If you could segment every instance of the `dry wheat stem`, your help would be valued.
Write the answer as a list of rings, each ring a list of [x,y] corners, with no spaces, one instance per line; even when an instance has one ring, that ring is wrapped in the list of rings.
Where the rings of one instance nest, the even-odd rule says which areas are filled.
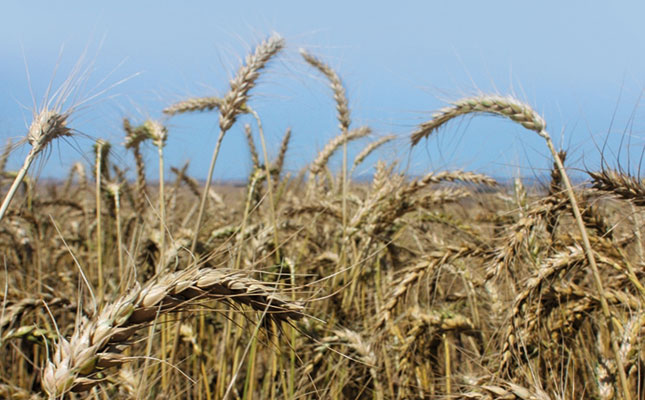
[[[68,341],[62,337],[56,346],[54,354],[43,372],[43,387],[51,397],[58,397],[69,391],[85,391],[102,381],[93,374],[104,368],[123,364],[132,358],[120,354],[120,345],[126,345],[135,332],[147,326],[161,314],[189,309],[197,302],[209,298],[229,303],[245,304],[266,314],[266,318],[277,323],[303,317],[303,309],[300,304],[286,300],[267,285],[250,277],[248,272],[233,271],[222,269],[190,269],[166,275],[142,287],[137,286],[125,295],[108,304],[92,319],[83,321]]]
[[[103,299],[104,291],[103,260],[103,235],[102,226],[101,203],[101,194],[102,178],[104,175],[107,179],[107,155],[110,149],[110,144],[102,139],[98,139],[95,143],[94,147],[95,155],[95,172],[96,186],[95,190],[96,210],[97,236],[96,240],[97,252],[98,287],[99,299]]]
[[[381,138],[367,145],[355,158],[352,167],[350,171],[349,176],[351,176],[356,168],[372,153],[377,149],[387,143],[395,139],[397,137],[394,135],[389,135]]]

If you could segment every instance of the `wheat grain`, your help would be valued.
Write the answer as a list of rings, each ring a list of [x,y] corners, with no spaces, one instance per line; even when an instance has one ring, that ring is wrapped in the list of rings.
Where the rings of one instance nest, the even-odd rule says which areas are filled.
[[[277,322],[302,318],[302,306],[284,299],[263,283],[251,278],[245,272],[234,272],[218,269],[193,269],[195,268],[166,275],[142,287],[137,287],[115,301],[107,305],[92,319],[84,321],[75,331],[69,340],[61,338],[56,347],[52,360],[48,362],[43,374],[43,386],[50,396],[58,397],[70,390],[85,391],[100,382],[102,379],[93,375],[97,370],[126,362],[131,358],[117,353],[117,344],[125,344],[136,331],[146,326],[160,314],[185,310],[196,301],[211,298],[215,300],[250,305],[253,309],[265,312],[268,319]]]

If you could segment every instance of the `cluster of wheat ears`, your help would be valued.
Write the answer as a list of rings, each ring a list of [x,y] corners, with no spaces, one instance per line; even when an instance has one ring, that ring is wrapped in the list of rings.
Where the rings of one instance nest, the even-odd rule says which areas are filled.
[[[133,153],[135,181],[128,180],[125,169],[110,160],[110,143],[97,139],[90,172],[84,163],[75,164],[64,182],[36,185],[27,173],[32,163],[58,138],[75,134],[70,119],[76,108],[64,106],[71,87],[65,86],[35,112],[26,139],[31,147],[19,171],[6,170],[11,144],[0,157],[0,184],[5,194],[0,210],[0,245],[2,257],[0,327],[0,398],[23,399],[308,399],[522,399],[645,399],[645,348],[642,341],[645,324],[645,260],[641,227],[644,218],[645,182],[618,169],[604,167],[574,189],[564,166],[566,153],[555,149],[542,118],[528,105],[511,97],[483,95],[461,99],[435,113],[404,140],[414,146],[454,119],[469,114],[491,114],[510,119],[542,137],[554,160],[549,184],[526,187],[519,178],[511,188],[484,174],[461,171],[434,171],[414,180],[399,171],[396,161],[375,163],[372,182],[350,182],[356,168],[380,147],[400,138],[373,135],[368,126],[353,126],[348,98],[339,75],[322,60],[303,50],[302,59],[329,82],[337,110],[339,132],[298,176],[283,171],[292,132],[287,131],[274,159],[269,157],[260,114],[253,109],[250,93],[260,74],[286,45],[274,35],[258,45],[235,74],[224,97],[189,98],[163,110],[166,117],[193,112],[218,113],[220,130],[204,186],[186,173],[188,165],[169,168],[175,178],[165,177],[164,150],[169,132],[163,121],[123,122],[125,148]],[[210,187],[222,140],[243,114],[249,122],[245,127],[252,168],[245,188]],[[158,151],[159,183],[147,184],[143,152],[146,141]],[[372,136],[350,165],[348,144]],[[327,161],[342,148],[342,171],[332,173]]]

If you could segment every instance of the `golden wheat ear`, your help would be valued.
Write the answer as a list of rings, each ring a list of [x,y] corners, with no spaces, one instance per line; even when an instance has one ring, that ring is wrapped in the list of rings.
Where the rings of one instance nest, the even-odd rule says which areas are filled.
[[[67,119],[71,113],[45,109],[34,116],[27,135],[27,140],[32,146],[15,178],[0,207],[0,221],[2,220],[18,188],[22,182],[29,168],[38,155],[55,139],[66,136],[71,136],[71,130],[67,125]]]
[[[265,283],[252,278],[248,272],[206,268],[202,269],[191,269],[164,275],[142,287],[137,287],[103,308],[95,317],[80,324],[69,341],[62,338],[56,346],[52,360],[48,362],[43,374],[43,387],[50,396],[59,397],[69,391],[85,391],[99,383],[102,379],[96,374],[103,369],[122,364],[133,358],[121,355],[121,349],[128,344],[135,333],[157,319],[160,315],[188,310],[197,303],[208,299],[249,306],[255,310],[262,312],[264,317],[276,323],[303,318],[303,308],[301,304],[286,299]]]

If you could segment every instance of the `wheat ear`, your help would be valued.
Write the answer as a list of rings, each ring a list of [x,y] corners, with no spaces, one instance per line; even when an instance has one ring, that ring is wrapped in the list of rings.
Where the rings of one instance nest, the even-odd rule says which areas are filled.
[[[254,87],[260,71],[264,68],[270,59],[274,56],[283,48],[285,44],[284,40],[278,35],[273,35],[258,46],[253,54],[247,56],[245,64],[239,69],[237,74],[230,82],[230,89],[219,106],[220,116],[219,121],[220,131],[215,148],[213,152],[210,165],[201,200],[195,229],[195,233],[191,247],[191,253],[195,252],[204,213],[205,205],[211,182],[214,169],[224,135],[230,128],[236,120],[238,115],[247,111],[246,103],[248,99],[248,92]]]
[[[0,157],[0,178],[4,174],[6,167],[7,162],[9,158],[12,148],[12,140],[10,137],[7,141],[5,146]]]
[[[353,129],[345,134],[341,134],[332,139],[318,154],[316,158],[312,163],[310,167],[310,179],[314,179],[316,175],[320,174],[335,151],[344,143],[369,135],[371,131],[369,127],[366,126],[355,129]]]
[[[212,299],[229,303],[245,304],[256,310],[264,312],[267,319],[276,323],[303,317],[303,307],[299,304],[285,299],[264,283],[251,278],[247,272],[205,268],[203,269],[193,268],[166,275],[142,287],[137,286],[128,293],[106,306],[94,317],[81,323],[69,340],[62,338],[56,346],[52,360],[48,361],[43,374],[42,383],[45,390],[51,397],[59,397],[69,391],[85,391],[99,383],[102,379],[96,375],[101,369],[122,364],[132,359],[120,353],[119,349],[128,344],[131,337],[139,330],[147,326],[161,314],[184,311],[194,306],[196,302]]]
[[[349,107],[345,89],[339,76],[333,69],[321,60],[309,54],[304,50],[301,49],[301,54],[305,60],[312,66],[317,69],[329,80],[336,104],[337,116],[342,136],[349,136],[349,127],[351,123]],[[348,187],[347,162],[347,150],[348,138],[342,141],[343,150],[342,165],[342,215],[343,237],[346,233],[347,223],[347,201]]]
[[[397,137],[394,135],[389,135],[381,138],[369,144],[358,154],[354,160],[352,167],[350,171],[349,176],[351,176],[358,165],[359,165],[372,153],[377,149],[387,143],[395,139]]]
[[[124,118],[123,123],[123,127],[126,133],[124,145],[126,149],[131,149],[135,159],[137,179],[136,182],[136,190],[137,194],[135,207],[139,218],[143,217],[146,206],[146,199],[148,196],[146,190],[145,165],[141,151],[140,146],[142,142],[149,138],[145,130],[142,126],[133,128],[127,118]]]
[[[606,169],[599,172],[588,172],[592,179],[593,188],[600,191],[612,193],[624,199],[633,201],[633,203],[639,206],[645,206],[645,180],[641,180],[624,173],[610,169]]]
[[[31,146],[32,146],[26,157],[22,166],[16,175],[13,182],[0,207],[0,222],[5,214],[11,201],[24,178],[30,166],[40,152],[48,146],[54,139],[65,136],[71,136],[71,131],[67,124],[67,119],[71,113],[61,113],[46,109],[35,115],[28,132],[27,139]]]
[[[631,400],[628,383],[621,357],[619,345],[613,333],[621,329],[612,318],[606,297],[602,280],[582,217],[569,177],[546,129],[546,121],[529,106],[511,97],[505,97],[490,95],[483,95],[463,99],[456,102],[451,106],[442,109],[434,115],[433,119],[420,125],[411,135],[412,146],[416,145],[421,139],[428,136],[449,121],[459,116],[474,113],[485,113],[503,116],[519,123],[526,128],[534,131],[545,140],[552,155],[557,168],[560,172],[568,198],[572,208],[578,229],[581,235],[586,256],[593,273],[595,284],[601,303],[604,318],[609,331],[612,349],[618,370],[623,393],[625,400]]]
[[[185,100],[179,102],[168,107],[163,110],[163,113],[170,115],[180,114],[182,113],[200,111],[209,111],[220,107],[223,101],[221,98],[215,97],[203,97],[199,98],[192,98]]]

